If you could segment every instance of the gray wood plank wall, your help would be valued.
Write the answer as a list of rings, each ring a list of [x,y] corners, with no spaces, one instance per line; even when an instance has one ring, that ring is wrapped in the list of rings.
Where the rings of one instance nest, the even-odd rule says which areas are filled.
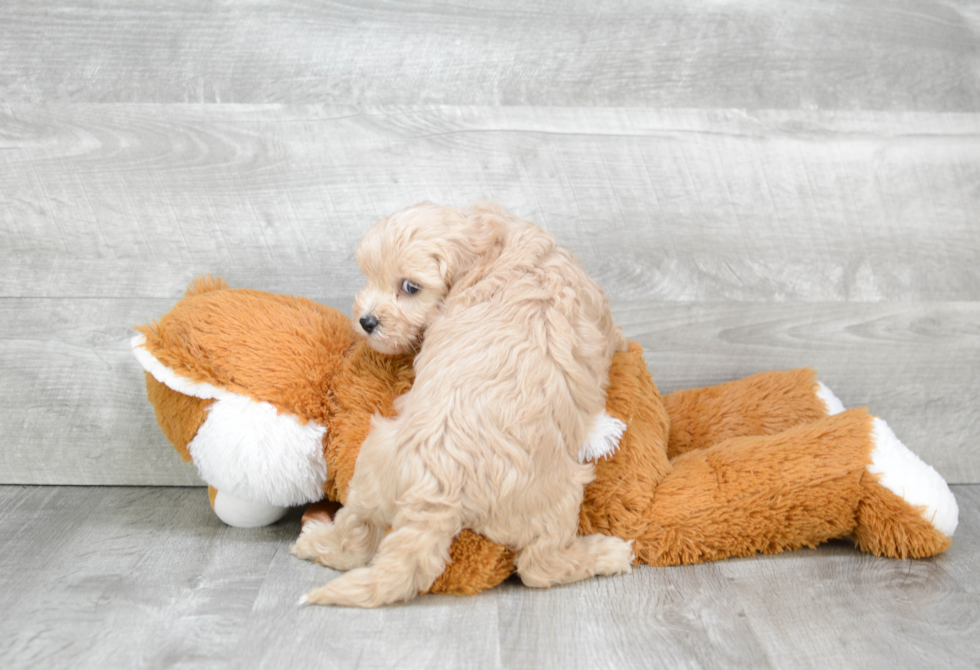
[[[954,1],[786,2],[449,2],[38,2],[11,0],[0,5],[0,484],[199,484],[158,431],[127,345],[131,326],[162,315],[198,273],[220,274],[236,285],[308,296],[347,311],[360,281],[352,253],[359,237],[378,217],[422,199],[457,205],[483,195],[553,231],[604,286],[627,333],[645,346],[651,370],[663,390],[713,383],[766,369],[811,365],[850,406],[867,405],[951,482],[980,483],[980,111],[980,4]]]

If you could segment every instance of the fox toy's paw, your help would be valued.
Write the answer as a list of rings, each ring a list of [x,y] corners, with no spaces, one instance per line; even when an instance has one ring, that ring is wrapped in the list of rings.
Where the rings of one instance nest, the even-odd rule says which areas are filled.
[[[858,547],[875,554],[901,558],[922,558],[940,553],[949,547],[958,522],[958,507],[955,498],[941,475],[912,452],[898,439],[886,422],[879,418],[873,418],[871,462],[867,467],[867,475],[861,483],[865,492],[859,505],[857,516],[858,525],[853,536]]]

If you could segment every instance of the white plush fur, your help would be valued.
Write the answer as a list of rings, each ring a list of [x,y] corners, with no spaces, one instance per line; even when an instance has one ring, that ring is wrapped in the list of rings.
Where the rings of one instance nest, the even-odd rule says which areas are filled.
[[[952,536],[958,524],[958,507],[956,500],[942,476],[903,444],[884,420],[876,417],[873,421],[872,438],[874,442],[872,461],[866,468],[873,474],[880,474],[879,483],[912,505],[923,507],[922,516],[940,532],[947,536]]]
[[[322,454],[322,439],[326,428],[312,421],[302,424],[294,415],[278,414],[274,406],[266,402],[258,402],[241,395],[229,393],[209,406],[207,417],[188,446],[188,450],[203,479],[216,489],[248,501],[280,506],[295,505],[320,500],[323,496],[322,488],[326,478],[326,464]]]
[[[309,524],[292,549],[297,556],[350,572],[306,596],[310,603],[373,606],[411,598],[430,586],[446,566],[450,542],[465,527],[516,550],[516,568],[525,584],[538,587],[631,570],[631,543],[605,535],[577,537],[579,510],[586,484],[594,477],[594,465],[578,462],[579,449],[605,405],[605,390],[613,352],[626,349],[626,340],[612,319],[606,297],[567,251],[539,228],[486,205],[463,211],[426,204],[396,214],[374,226],[358,247],[357,259],[368,280],[355,302],[355,324],[364,315],[378,319],[367,340],[374,349],[391,354],[417,349],[414,387],[396,401],[397,419],[376,418],[359,454],[346,504],[332,524]]]
[[[132,340],[134,354],[145,370],[174,391],[195,397],[216,400],[208,407],[206,419],[187,448],[202,478],[211,486],[235,499],[258,505],[282,507],[316,501],[323,497],[322,489],[328,471],[322,452],[322,441],[326,428],[312,420],[304,424],[290,414],[279,414],[274,406],[206,383],[199,383],[176,374],[145,349],[145,338],[140,334]]]
[[[617,451],[627,426],[622,421],[603,412],[596,419],[595,424],[587,440],[579,449],[578,458],[579,462],[595,462],[604,457],[610,457]]]
[[[823,401],[827,408],[827,416],[836,415],[846,410],[843,404],[830,388],[823,383],[818,381],[818,389],[816,395]]]

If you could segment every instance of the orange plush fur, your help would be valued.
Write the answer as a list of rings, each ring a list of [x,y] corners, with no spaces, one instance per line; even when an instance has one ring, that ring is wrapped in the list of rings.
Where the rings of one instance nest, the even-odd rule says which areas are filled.
[[[661,397],[646,368],[641,347],[631,341],[628,351],[615,353],[609,375],[606,412],[628,426],[616,452],[595,462],[595,478],[586,488],[579,519],[579,534],[606,533],[632,541],[637,563],[664,566],[810,547],[834,538],[850,536],[860,550],[891,557],[927,557],[946,550],[955,524],[955,503],[950,493],[953,520],[938,531],[923,503],[911,504],[881,484],[888,475],[870,471],[876,443],[873,418],[861,409],[829,415],[827,403],[817,395],[816,375],[811,369],[763,373],[718,386],[680,391]],[[146,341],[137,343],[180,379],[224,389],[276,406],[282,414],[323,426],[322,450],[327,472],[322,489],[326,499],[345,503],[361,443],[370,429],[371,415],[394,416],[394,399],[411,388],[414,378],[411,355],[391,356],[376,352],[354,336],[349,319],[338,312],[308,300],[227,287],[222,281],[197,281],[179,303],[158,322],[139,328]],[[450,562],[429,591],[471,595],[500,583],[514,571],[514,553],[466,529],[450,547]],[[162,429],[185,460],[190,457],[189,444],[207,419],[211,401],[175,391],[147,372],[147,390]]]

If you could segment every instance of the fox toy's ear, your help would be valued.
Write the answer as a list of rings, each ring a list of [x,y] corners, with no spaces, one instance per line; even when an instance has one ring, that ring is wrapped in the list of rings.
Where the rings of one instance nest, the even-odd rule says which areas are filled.
[[[305,299],[228,287],[221,279],[203,277],[193,282],[183,299],[156,322],[139,327],[131,343],[132,352],[146,374],[147,393],[162,431],[183,459],[194,463],[204,481],[219,491],[212,504],[218,517],[233,526],[265,525],[280,517],[286,507],[321,500],[328,475],[324,447],[328,411],[327,397],[333,377],[354,341],[349,319],[338,311]]]
[[[189,463],[193,461],[188,447],[207,417],[207,409],[215,401],[211,399],[204,399],[177,392],[153,376],[150,372],[145,372],[147,396],[154,409],[157,422],[164,434],[184,461]]]

